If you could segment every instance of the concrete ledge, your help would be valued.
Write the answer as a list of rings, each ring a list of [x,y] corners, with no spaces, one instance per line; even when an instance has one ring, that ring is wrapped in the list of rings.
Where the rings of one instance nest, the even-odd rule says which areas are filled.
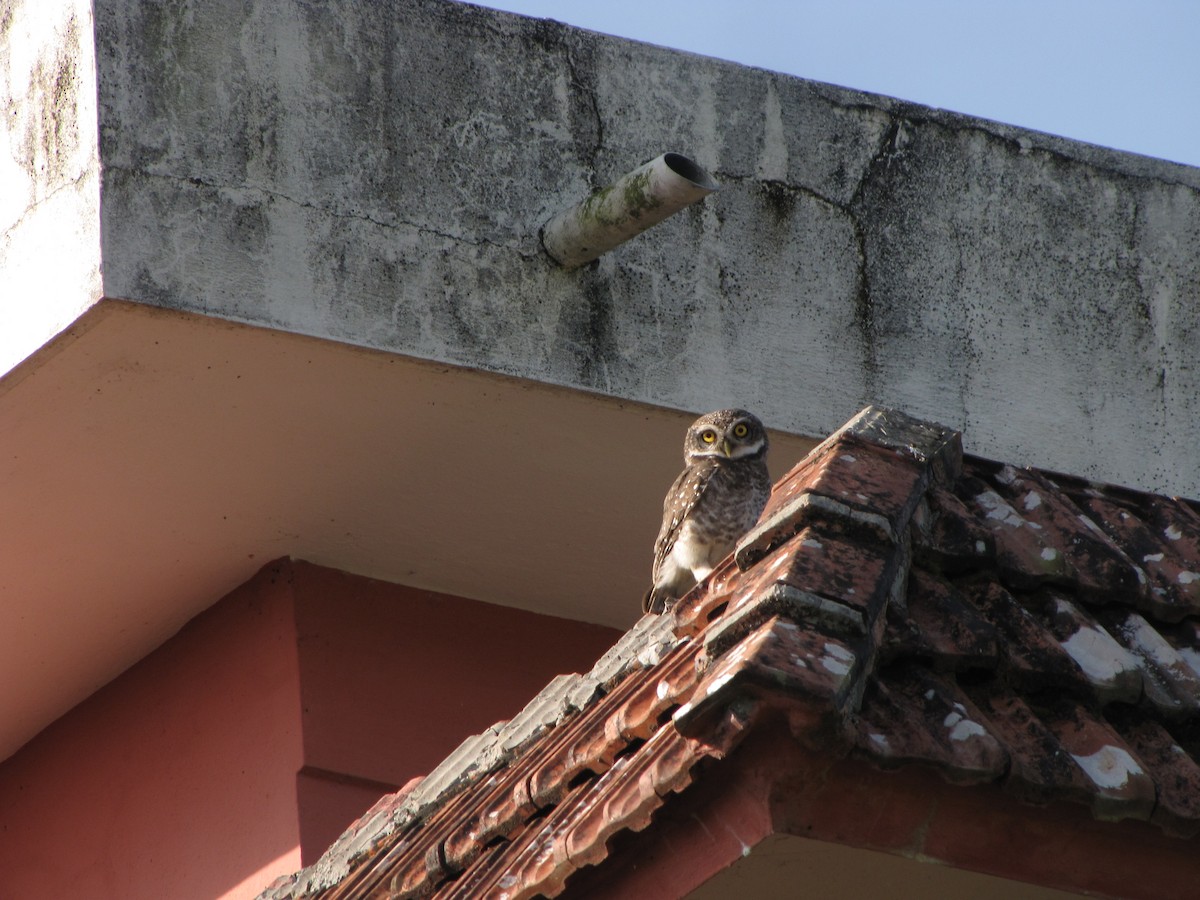
[[[893,406],[969,433],[972,452],[1159,490],[1200,496],[1200,475],[1192,450],[1200,441],[1200,333],[1190,301],[1200,294],[1200,171],[882,98],[442,0],[259,4],[179,10],[121,0],[99,0],[95,10],[105,294],[686,409],[749,405],[775,428],[824,435],[867,403]],[[537,228],[549,215],[667,148],[686,153],[722,181],[723,190],[580,270],[566,273],[549,264],[537,243]]]

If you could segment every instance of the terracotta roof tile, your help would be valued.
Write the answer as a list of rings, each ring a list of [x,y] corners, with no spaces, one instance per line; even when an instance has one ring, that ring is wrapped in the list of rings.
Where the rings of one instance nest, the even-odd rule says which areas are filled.
[[[1046,594],[1050,630],[1089,682],[1097,698],[1103,703],[1114,702],[1136,703],[1142,694],[1142,673],[1138,660],[1104,629],[1098,621],[1060,592],[1054,591]]]
[[[1023,588],[1049,584],[1068,585],[1093,599],[1126,602],[1135,597],[1140,599],[1149,594],[1145,574],[1096,524],[1046,478],[1036,472],[972,461],[960,485],[995,537],[1000,568],[1010,584]]]
[[[708,663],[706,675],[688,701],[675,712],[673,718],[680,728],[692,734],[698,730],[696,722],[715,709],[724,709],[732,693],[770,700],[782,694],[789,698],[788,711],[806,721],[816,731],[820,725],[830,726],[836,715],[844,712],[865,663],[861,646],[834,635],[802,629],[793,621],[775,617],[760,626],[731,648]]]
[[[1001,637],[997,631],[949,580],[934,572],[914,568],[909,574],[905,607],[890,605],[888,611],[890,620],[884,652],[887,658],[912,657],[924,660],[936,670],[964,671],[977,668],[994,669],[997,664]]]
[[[1200,709],[1200,677],[1184,657],[1153,625],[1137,612],[1118,614],[1107,612],[1105,619],[1113,623],[1111,630],[1139,660],[1146,698],[1160,711],[1171,717],[1194,717]]]
[[[1200,574],[1187,568],[1190,559],[1193,565],[1200,552],[1200,530],[1188,514],[1188,508],[1167,498],[1146,499],[1141,503],[1124,502],[1102,495],[1093,489],[1075,494],[1077,502],[1103,529],[1113,540],[1120,543],[1149,578],[1149,590],[1142,608],[1164,621],[1175,621],[1185,616],[1200,613]]]
[[[373,808],[317,863],[272,887],[263,897],[526,897],[558,895],[579,869],[604,863],[613,837],[645,828],[661,810],[764,721],[784,720],[801,745],[832,760],[851,755],[891,770],[922,763],[956,784],[995,784],[1026,802],[1081,802],[1100,820],[1147,820],[1172,835],[1200,834],[1200,575],[1200,517],[1192,503],[963,456],[957,433],[872,407],[823,443],[779,482],[760,521],[729,559],[666,615],[644,617],[588,674],[559,677],[517,717],[468,740],[427,778]]]
[[[1149,718],[1135,717],[1133,721],[1127,722],[1121,730],[1129,744],[1148,771],[1157,788],[1157,805],[1150,819],[1169,833],[1184,837],[1190,837],[1200,834],[1200,767],[1168,732],[1161,725]]]
[[[1043,803],[1055,798],[1067,798],[1086,803],[1089,794],[1088,782],[1048,726],[1026,702],[997,683],[993,682],[969,690],[993,733],[1009,752],[1010,766],[1004,780],[1005,787],[1024,801]]]
[[[962,585],[964,594],[982,615],[1002,636],[1001,668],[1007,680],[1016,687],[1028,692],[1049,689],[1069,691],[1077,695],[1087,695],[1090,690],[1090,683],[1080,667],[1037,615],[1026,608],[1003,586],[993,581],[976,581]]]
[[[1041,717],[1061,746],[1085,775],[1093,813],[1098,818],[1116,820],[1124,818],[1148,818],[1154,807],[1156,792],[1153,780],[1148,776],[1142,763],[1123,740],[1108,725],[1102,717],[1071,701],[1059,701],[1043,710]]]
[[[964,501],[945,485],[934,484],[927,493],[925,510],[918,509],[918,515],[914,521],[914,538],[919,555],[928,560],[935,569],[951,573],[976,570],[994,564],[996,557],[996,542],[992,530],[977,519]]]
[[[859,720],[859,748],[886,766],[892,766],[910,762],[933,763],[951,782],[965,784],[992,781],[1004,775],[1008,767],[1008,752],[992,732],[987,720],[968,697],[952,683],[919,666],[905,666],[891,672],[888,678],[875,681],[863,705]]]

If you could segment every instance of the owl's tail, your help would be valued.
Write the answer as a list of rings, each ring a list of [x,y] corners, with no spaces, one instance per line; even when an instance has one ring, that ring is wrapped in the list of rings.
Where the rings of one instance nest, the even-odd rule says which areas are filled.
[[[642,607],[644,613],[649,613],[660,614],[666,611],[674,602],[676,598],[656,587],[652,586],[646,593],[643,598]]]

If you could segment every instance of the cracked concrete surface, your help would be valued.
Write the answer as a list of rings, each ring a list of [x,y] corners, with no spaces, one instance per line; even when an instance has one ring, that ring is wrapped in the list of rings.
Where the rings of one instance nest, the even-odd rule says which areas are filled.
[[[812,435],[827,433],[868,402],[892,406],[968,431],[971,451],[1157,490],[1200,496],[1200,326],[1200,171],[888,99],[442,0],[204,5],[100,0],[95,4],[105,294],[689,409],[735,404],[756,408],[771,425]],[[724,189],[579,271],[563,272],[548,262],[538,246],[537,229],[552,214],[668,149],[689,155],[719,178]]]

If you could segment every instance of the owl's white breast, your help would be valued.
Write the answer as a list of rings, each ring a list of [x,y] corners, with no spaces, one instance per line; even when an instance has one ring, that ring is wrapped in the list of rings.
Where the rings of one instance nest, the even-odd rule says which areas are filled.
[[[694,572],[711,569],[717,560],[712,559],[715,549],[713,541],[707,538],[694,521],[688,520],[682,527],[670,554],[673,562],[680,568]]]

